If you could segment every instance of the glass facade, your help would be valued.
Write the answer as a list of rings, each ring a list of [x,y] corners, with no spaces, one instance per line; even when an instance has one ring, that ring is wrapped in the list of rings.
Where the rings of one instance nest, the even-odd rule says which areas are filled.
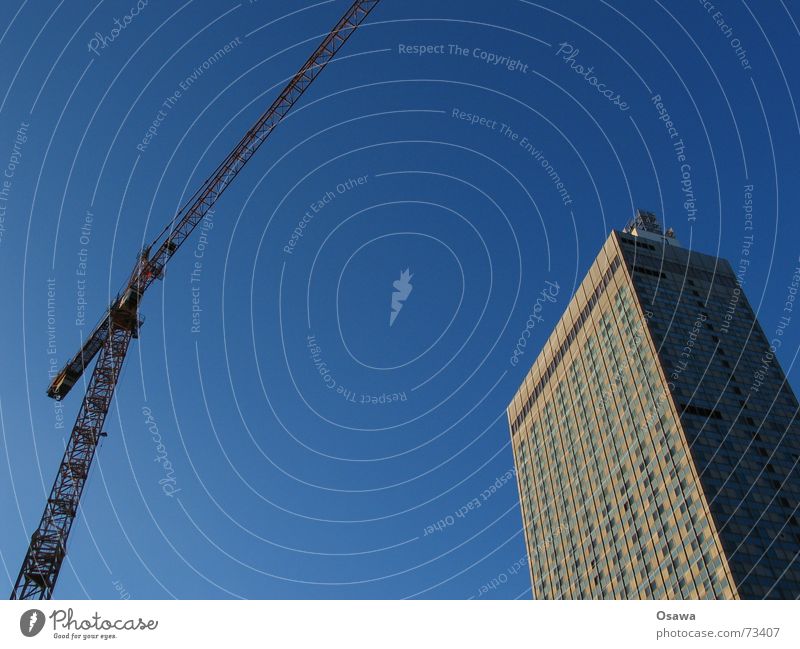
[[[798,597],[800,590],[797,472],[798,442],[797,403],[775,359],[756,385],[753,380],[769,346],[726,261],[640,237],[613,231],[508,409],[534,598],[681,598]]]

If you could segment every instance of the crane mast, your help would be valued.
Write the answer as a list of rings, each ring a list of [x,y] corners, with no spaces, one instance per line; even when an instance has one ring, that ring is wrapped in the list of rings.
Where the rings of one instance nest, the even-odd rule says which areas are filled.
[[[67,541],[100,438],[106,434],[102,431],[131,339],[137,337],[142,321],[139,315],[139,304],[144,293],[155,280],[163,277],[166,264],[214,205],[241,170],[380,0],[356,0],[268,108],[245,134],[231,152],[178,212],[151,244],[143,250],[128,280],[79,350],[57,375],[47,390],[48,397],[63,399],[96,356],[96,362],[39,525],[33,534],[18,577],[10,599],[51,599],[65,554]]]

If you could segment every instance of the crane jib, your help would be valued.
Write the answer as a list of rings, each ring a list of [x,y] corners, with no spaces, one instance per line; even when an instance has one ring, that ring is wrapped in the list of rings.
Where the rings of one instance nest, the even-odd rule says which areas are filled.
[[[67,549],[67,541],[100,437],[105,435],[103,427],[131,339],[137,336],[142,321],[139,315],[139,305],[146,289],[157,279],[162,277],[166,264],[260,146],[380,0],[356,0],[269,108],[247,132],[233,150],[152,243],[143,250],[128,280],[77,353],[58,374],[48,390],[48,395],[57,399],[63,398],[82,375],[89,363],[97,357],[84,397],[38,527],[34,532],[10,599],[50,599]]]
[[[156,248],[156,252],[144,263],[138,263],[129,281],[109,307],[104,317],[87,338],[81,348],[53,379],[47,390],[47,396],[62,400],[78,380],[101,348],[107,333],[107,319],[114,311],[114,304],[125,291],[136,285],[141,295],[157,279],[162,278],[166,264],[216,202],[245,165],[351,35],[380,0],[367,0],[354,3],[269,107],[259,118],[214,172],[179,211],[162,233],[146,250]]]

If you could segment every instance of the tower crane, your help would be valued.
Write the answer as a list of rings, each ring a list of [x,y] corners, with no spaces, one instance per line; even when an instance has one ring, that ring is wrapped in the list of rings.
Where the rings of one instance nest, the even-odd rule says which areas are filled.
[[[74,521],[99,440],[105,434],[102,430],[131,340],[138,337],[142,321],[139,315],[139,306],[145,292],[155,280],[163,278],[166,265],[251,158],[380,0],[356,0],[277,97],[211,175],[182,207],[151,244],[142,251],[129,278],[76,354],[54,378],[47,391],[49,397],[59,400],[64,398],[97,355],[96,362],[40,522],[32,537],[10,599],[51,599],[67,548],[67,540]]]

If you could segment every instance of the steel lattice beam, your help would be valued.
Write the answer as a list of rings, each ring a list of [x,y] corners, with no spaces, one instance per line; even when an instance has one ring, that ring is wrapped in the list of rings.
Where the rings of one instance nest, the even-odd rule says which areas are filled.
[[[53,485],[40,523],[32,539],[10,599],[50,599],[58,574],[66,552],[66,543],[97,446],[130,341],[134,330],[122,322],[111,321],[108,335],[101,350]]]
[[[239,172],[288,113],[310,85],[315,80],[353,33],[363,22],[380,0],[356,0],[274,101],[242,138],[225,159],[179,211],[157,239],[146,248],[149,259],[138,266],[128,282],[109,307],[109,312],[115,308],[119,299],[128,289],[134,288],[141,296],[154,281],[162,276],[165,265],[195,228],[208,213]],[[106,315],[101,320],[78,352],[57,375],[48,390],[49,396],[60,400],[66,395],[100,348],[108,330]]]
[[[48,395],[59,400],[66,395],[97,354],[97,361],[38,528],[34,534],[10,599],[51,599],[67,546],[67,541],[96,450],[131,338],[136,337],[141,322],[138,314],[139,304],[146,289],[163,274],[165,265],[267,138],[380,0],[356,0],[270,106],[247,132],[232,151],[142,254],[128,280],[75,356],[68,362],[48,388]]]

